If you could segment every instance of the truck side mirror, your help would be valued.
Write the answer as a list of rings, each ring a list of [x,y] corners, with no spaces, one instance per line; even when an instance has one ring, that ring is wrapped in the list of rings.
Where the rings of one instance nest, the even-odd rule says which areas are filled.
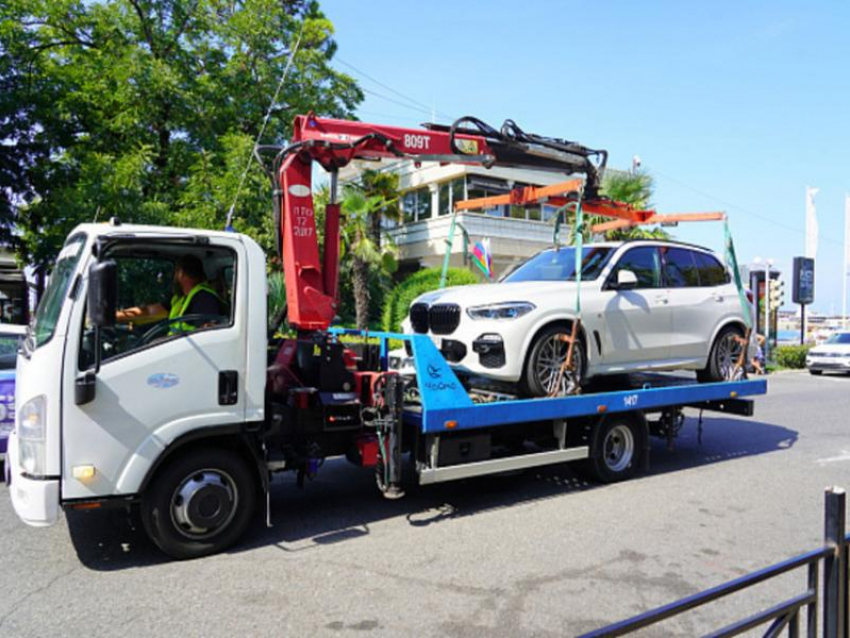
[[[87,302],[89,318],[92,325],[96,328],[109,327],[115,325],[117,306],[117,263],[113,260],[106,260],[93,263],[89,269],[89,282]]]
[[[620,290],[628,290],[636,288],[638,284],[638,280],[636,275],[632,270],[623,269],[618,271],[615,289]]]

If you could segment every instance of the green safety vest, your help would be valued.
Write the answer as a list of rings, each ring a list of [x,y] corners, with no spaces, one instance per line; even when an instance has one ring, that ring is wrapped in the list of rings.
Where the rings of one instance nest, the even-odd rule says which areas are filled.
[[[177,319],[183,316],[186,310],[190,305],[192,300],[197,293],[201,291],[205,291],[213,294],[222,304],[221,299],[214,289],[209,284],[201,283],[191,289],[187,295],[173,295],[171,302],[171,306],[169,316],[169,320]],[[184,322],[175,322],[170,325],[169,335],[178,334],[195,330],[196,327]]]

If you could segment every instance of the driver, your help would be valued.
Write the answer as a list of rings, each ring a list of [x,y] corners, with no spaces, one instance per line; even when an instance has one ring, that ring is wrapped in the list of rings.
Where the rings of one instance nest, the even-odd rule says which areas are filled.
[[[183,255],[176,261],[173,280],[175,293],[169,303],[156,303],[123,309],[116,311],[116,321],[120,323],[129,323],[133,322],[146,323],[167,319],[171,321],[188,315],[203,315],[210,316],[225,315],[225,304],[207,281],[201,260],[193,255]],[[197,327],[185,322],[175,321],[171,327],[170,334],[194,330]]]

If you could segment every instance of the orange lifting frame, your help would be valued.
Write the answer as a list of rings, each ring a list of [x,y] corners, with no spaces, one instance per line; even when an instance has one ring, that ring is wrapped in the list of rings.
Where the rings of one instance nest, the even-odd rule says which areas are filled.
[[[610,200],[589,200],[582,203],[582,210],[587,214],[613,218],[613,221],[594,225],[590,228],[594,233],[646,224],[670,223],[696,221],[721,221],[727,218],[724,212],[658,214],[653,210],[641,210],[627,204]],[[570,202],[565,194],[578,191],[584,183],[582,179],[574,179],[548,186],[538,187],[532,186],[514,189],[509,193],[458,202],[455,206],[456,211],[472,210],[500,205],[513,205],[522,206],[534,204],[547,203],[557,206],[563,206]]]

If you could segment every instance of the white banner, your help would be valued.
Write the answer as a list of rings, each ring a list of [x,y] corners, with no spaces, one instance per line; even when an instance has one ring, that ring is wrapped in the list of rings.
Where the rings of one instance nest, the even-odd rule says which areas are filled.
[[[818,225],[814,200],[819,190],[818,188],[806,187],[806,227],[805,256],[815,260],[818,246]]]

